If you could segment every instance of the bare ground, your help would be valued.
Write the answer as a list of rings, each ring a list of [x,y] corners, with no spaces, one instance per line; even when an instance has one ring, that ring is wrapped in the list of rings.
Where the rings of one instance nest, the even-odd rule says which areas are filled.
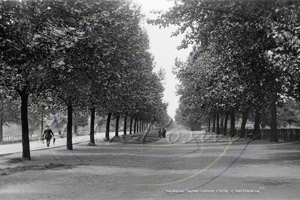
[[[183,136],[177,143],[171,144],[165,138],[158,140],[152,136],[147,144],[140,144],[130,139],[126,141],[117,138],[111,143],[105,143],[98,141],[97,146],[90,146],[86,143],[76,144],[73,151],[69,151],[64,147],[35,151],[31,151],[32,160],[30,161],[20,159],[21,153],[8,155],[0,157],[0,199],[140,199],[144,198],[157,199],[300,199],[299,187],[300,183],[300,143],[271,143],[263,141],[253,141],[247,147],[245,142],[238,141],[229,146],[228,138],[224,138],[218,142],[211,140],[204,142],[199,137],[187,144],[181,143]]]

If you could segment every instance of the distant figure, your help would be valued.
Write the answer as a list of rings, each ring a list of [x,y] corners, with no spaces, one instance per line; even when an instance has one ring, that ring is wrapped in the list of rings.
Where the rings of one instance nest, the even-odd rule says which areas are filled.
[[[51,129],[50,129],[48,125],[47,125],[45,130],[44,133],[44,137],[47,141],[47,145],[49,148],[51,138],[53,138],[51,137],[55,135],[54,134]],[[55,141],[55,137],[53,140],[53,144]]]

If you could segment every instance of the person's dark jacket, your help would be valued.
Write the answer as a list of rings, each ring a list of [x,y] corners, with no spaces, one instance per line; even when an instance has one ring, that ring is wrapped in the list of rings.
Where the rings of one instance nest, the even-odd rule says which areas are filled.
[[[51,129],[47,129],[44,131],[44,135],[46,139],[48,138],[52,138],[50,137],[54,136],[54,134]]]

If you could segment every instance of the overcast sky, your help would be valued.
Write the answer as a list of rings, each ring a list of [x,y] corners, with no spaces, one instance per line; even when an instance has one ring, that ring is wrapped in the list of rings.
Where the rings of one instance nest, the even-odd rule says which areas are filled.
[[[177,50],[176,47],[180,45],[181,41],[184,36],[182,35],[179,37],[170,37],[172,32],[176,30],[175,26],[161,29],[157,26],[149,25],[145,22],[143,25],[147,31],[150,39],[150,52],[154,55],[157,68],[161,68],[165,69],[166,73],[165,89],[164,96],[164,100],[169,103],[168,113],[174,120],[175,111],[178,106],[179,97],[175,95],[175,85],[179,83],[176,79],[175,75],[172,74],[172,69],[174,66],[175,58],[177,57],[184,61],[185,61],[191,51],[191,48],[187,49]],[[139,3],[142,7],[142,13],[146,15],[145,20],[147,17],[154,18],[156,15],[150,13],[151,10],[167,10],[173,5],[173,1],[161,0],[133,0]]]

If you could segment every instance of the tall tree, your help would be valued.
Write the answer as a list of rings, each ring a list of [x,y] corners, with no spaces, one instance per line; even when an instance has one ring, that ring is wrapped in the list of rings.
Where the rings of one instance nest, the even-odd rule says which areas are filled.
[[[36,86],[43,75],[39,73],[43,63],[47,59],[47,55],[50,55],[51,49],[62,35],[67,26],[63,26],[61,22],[65,20],[66,16],[61,13],[65,13],[65,8],[60,1],[0,1],[1,17],[1,34],[0,36],[2,41],[1,50],[1,71],[5,71],[6,76],[1,79],[0,85],[10,91],[9,92],[16,96],[20,96],[21,102],[22,140],[23,151],[22,156],[25,159],[31,159],[30,154],[28,131],[28,102],[30,95],[35,93],[37,94],[48,86],[47,77],[44,80],[37,91]],[[50,59],[47,61],[51,62],[56,59]]]

